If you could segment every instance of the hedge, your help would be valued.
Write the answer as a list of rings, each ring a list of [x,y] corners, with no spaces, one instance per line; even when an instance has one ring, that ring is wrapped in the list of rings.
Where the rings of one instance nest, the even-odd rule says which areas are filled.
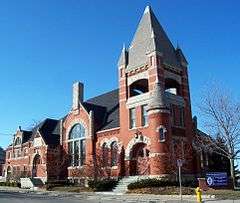
[[[157,187],[177,186],[179,186],[179,182],[177,181],[159,180],[161,179],[152,178],[154,179],[143,179],[129,184],[128,187],[129,190],[144,188]],[[184,181],[183,183],[182,181],[182,186],[187,187],[195,187],[197,186],[197,182],[195,181]]]
[[[117,185],[118,181],[114,179],[106,179],[104,180],[90,180],[88,183],[89,187],[95,191],[110,191]]]
[[[20,183],[14,182],[0,182],[0,186],[4,186],[15,187],[21,187]]]

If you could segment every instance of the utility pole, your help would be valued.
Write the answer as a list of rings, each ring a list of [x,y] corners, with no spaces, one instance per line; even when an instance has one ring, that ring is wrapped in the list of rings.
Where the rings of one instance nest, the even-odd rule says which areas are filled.
[[[182,182],[181,173],[181,169],[183,162],[181,159],[178,159],[177,162],[178,169],[179,179],[179,188],[180,186],[179,190],[181,190],[179,192],[180,200],[182,203]]]

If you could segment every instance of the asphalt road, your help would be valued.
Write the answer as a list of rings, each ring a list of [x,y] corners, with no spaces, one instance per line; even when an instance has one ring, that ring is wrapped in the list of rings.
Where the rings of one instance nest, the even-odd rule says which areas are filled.
[[[94,200],[90,200],[75,198],[67,197],[51,196],[47,195],[31,194],[23,193],[5,192],[0,192],[0,203],[86,203],[84,202],[95,203],[99,201]]]
[[[138,198],[140,199],[130,199],[118,196],[102,196],[98,194],[92,195],[62,195],[48,194],[22,193],[14,192],[8,191],[10,192],[0,192],[0,203],[141,203],[145,202],[150,203],[180,203],[180,201],[174,200],[157,200],[159,201],[148,199],[149,200]],[[240,203],[240,200],[207,200],[209,201],[205,201],[205,203]],[[182,201],[182,203],[192,203],[196,201],[194,201]]]

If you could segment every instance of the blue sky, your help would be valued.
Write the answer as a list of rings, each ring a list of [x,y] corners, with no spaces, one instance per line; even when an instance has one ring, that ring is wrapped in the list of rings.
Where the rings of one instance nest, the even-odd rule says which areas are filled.
[[[146,1],[142,0],[134,1],[125,0],[117,1],[43,0],[39,1],[29,0],[2,0],[0,4],[0,65],[1,69],[0,78],[0,146],[6,147],[15,131],[20,124],[23,128],[27,128],[35,122],[47,117],[60,118],[68,112],[71,106],[72,85],[74,81],[82,81],[85,85],[85,99],[96,95],[117,88],[117,62],[123,43],[129,44],[146,5],[150,4],[174,45],[178,42],[186,55],[189,62],[189,73],[193,115],[199,114],[196,107],[206,84],[210,81],[216,81],[222,84],[225,88],[229,89],[239,98],[240,84],[239,80],[240,70],[240,56],[239,52],[240,44],[240,11],[240,2],[233,0],[200,0],[170,1],[166,0]]]

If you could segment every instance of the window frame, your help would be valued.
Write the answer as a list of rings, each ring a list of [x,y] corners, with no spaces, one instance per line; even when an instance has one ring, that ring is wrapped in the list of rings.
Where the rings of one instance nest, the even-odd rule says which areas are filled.
[[[68,154],[70,155],[69,166],[73,167],[77,167],[82,166],[85,164],[86,154],[86,130],[85,126],[81,123],[76,123],[76,124],[72,126],[70,131],[68,135]],[[75,129],[79,126],[81,128],[79,129]],[[77,150],[77,154],[75,148],[79,148]],[[75,131],[73,133],[73,130],[77,130]],[[77,131],[79,130],[79,132]]]
[[[111,149],[111,166],[113,167],[118,165],[118,145],[116,141],[113,141],[111,144],[110,151]]]
[[[102,151],[102,165],[103,167],[107,167],[108,165],[108,149],[109,151],[107,143],[105,141],[102,145],[101,149]]]
[[[181,127],[185,127],[185,111],[184,107],[179,107],[179,124]]]
[[[129,129],[133,129],[136,128],[136,108],[130,108],[129,111]]]
[[[22,144],[22,140],[21,137],[16,137],[14,141],[14,146],[17,146]]]
[[[159,135],[159,142],[165,142],[167,138],[166,137],[167,129],[163,126],[159,126],[161,127],[158,127],[157,131]],[[162,130],[162,134],[161,132]]]
[[[148,126],[148,119],[147,108],[147,104],[145,104],[141,106],[142,114],[142,126]]]

